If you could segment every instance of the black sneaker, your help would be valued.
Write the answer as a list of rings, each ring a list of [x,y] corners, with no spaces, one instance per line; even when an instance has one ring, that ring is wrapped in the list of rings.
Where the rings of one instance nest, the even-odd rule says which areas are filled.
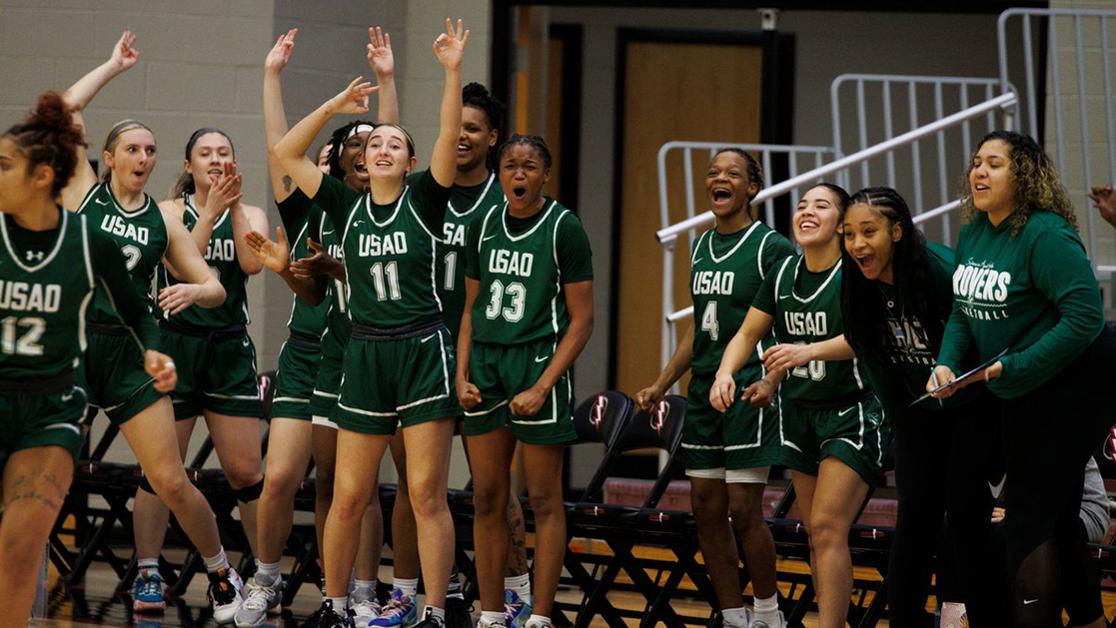
[[[413,628],[446,628],[446,624],[444,620],[436,616],[431,608],[426,608],[422,618],[418,623],[413,626]]]
[[[332,600],[325,599],[322,603],[321,607],[310,616],[301,626],[301,628],[352,628],[354,625],[351,614],[347,609],[343,612],[339,612],[334,609]]]
[[[445,620],[446,628],[472,628],[473,626],[470,609],[463,598],[455,596],[446,597],[445,606],[446,615]]]

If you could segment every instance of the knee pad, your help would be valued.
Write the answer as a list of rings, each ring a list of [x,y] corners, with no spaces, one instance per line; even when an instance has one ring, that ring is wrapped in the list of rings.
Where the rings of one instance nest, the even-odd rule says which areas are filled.
[[[157,494],[155,490],[149,482],[146,476],[141,476],[139,484],[139,488],[153,495]]]
[[[249,486],[237,489],[233,489],[233,492],[239,502],[245,503],[257,500],[261,496],[264,486],[264,481],[261,477],[261,480],[254,484]]]

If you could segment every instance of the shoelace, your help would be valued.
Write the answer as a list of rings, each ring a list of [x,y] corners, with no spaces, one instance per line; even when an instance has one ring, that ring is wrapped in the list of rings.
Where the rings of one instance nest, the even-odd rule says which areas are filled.
[[[405,615],[409,610],[402,599],[392,598],[381,610],[380,617],[388,617],[390,618]]]
[[[247,597],[242,604],[243,607],[253,610],[266,610],[275,591],[273,587],[252,584]]]

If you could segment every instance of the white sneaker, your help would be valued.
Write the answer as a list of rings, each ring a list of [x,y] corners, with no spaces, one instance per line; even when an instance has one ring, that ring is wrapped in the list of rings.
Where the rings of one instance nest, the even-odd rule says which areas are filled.
[[[349,608],[354,616],[356,626],[363,628],[380,615],[381,607],[376,597],[375,591],[364,587],[357,587],[349,594]]]
[[[777,611],[777,620],[762,620],[757,618],[753,618],[750,624],[750,628],[785,628],[785,620],[781,611]]]
[[[254,579],[247,585],[247,594],[235,613],[234,619],[235,625],[239,628],[246,628],[259,626],[265,622],[268,613],[278,613],[281,609],[281,603],[285,586],[282,578],[278,577],[275,582],[270,585],[257,584]]]
[[[227,567],[208,574],[210,584],[208,590],[209,598],[213,608],[213,617],[215,622],[220,625],[226,625],[234,622],[236,613],[243,600],[241,593],[243,586],[243,581],[233,567]]]

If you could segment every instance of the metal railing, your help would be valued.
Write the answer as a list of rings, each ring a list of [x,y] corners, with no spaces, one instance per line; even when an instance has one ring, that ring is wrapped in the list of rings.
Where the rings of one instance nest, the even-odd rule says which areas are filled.
[[[971,103],[989,100],[1001,92],[999,78],[872,74],[841,74],[831,83],[830,92],[834,147],[840,156],[892,138],[902,131],[915,129],[928,122],[944,118],[952,112],[967,109]],[[947,204],[957,193],[956,184],[973,149],[973,142],[992,130],[1003,127],[994,112],[990,111],[982,118],[967,119],[949,132],[940,129],[930,141],[914,141],[904,151],[890,150],[877,158],[863,160],[842,183],[850,190],[883,183],[905,192],[912,208],[917,211],[929,204]],[[940,218],[940,232],[934,236],[947,244],[952,243],[953,231],[950,214],[946,212],[934,215]],[[1002,92],[1016,91],[1010,84]]]
[[[1019,118],[1013,128],[1028,133],[1042,144],[1055,161],[1071,198],[1086,215],[1086,239],[1090,256],[1098,272],[1110,272],[1116,259],[1116,246],[1098,247],[1098,236],[1110,241],[1111,233],[1106,224],[1099,224],[1086,196],[1090,185],[1116,182],[1116,119],[1113,112],[1115,84],[1112,38],[1116,37],[1116,10],[1014,8],[1004,11],[998,18],[998,49],[1001,86],[1007,85],[1012,70],[1018,75],[1020,60],[1024,77]]]
[[[864,160],[881,155],[972,119],[1001,111],[1010,111],[1019,100],[1014,92],[1008,92],[902,134],[792,177],[780,183],[763,188],[753,201],[754,205],[766,204],[770,200],[817,181],[827,176],[858,165]],[[660,210],[663,228],[655,233],[663,248],[663,282],[662,291],[663,311],[661,344],[663,364],[668,361],[676,342],[674,323],[688,315],[685,309],[676,312],[674,300],[674,252],[679,236],[710,224],[714,220],[711,210],[696,215],[694,192],[688,193],[687,219],[669,225],[669,209],[665,153],[673,148],[699,145],[707,150],[723,144],[690,142],[668,142],[659,150]],[[954,209],[959,202],[955,201],[925,213],[923,220],[944,214]],[[686,181],[693,183],[692,155],[686,163]],[[807,150],[825,150],[818,147],[806,147]],[[781,150],[794,147],[779,146]]]

